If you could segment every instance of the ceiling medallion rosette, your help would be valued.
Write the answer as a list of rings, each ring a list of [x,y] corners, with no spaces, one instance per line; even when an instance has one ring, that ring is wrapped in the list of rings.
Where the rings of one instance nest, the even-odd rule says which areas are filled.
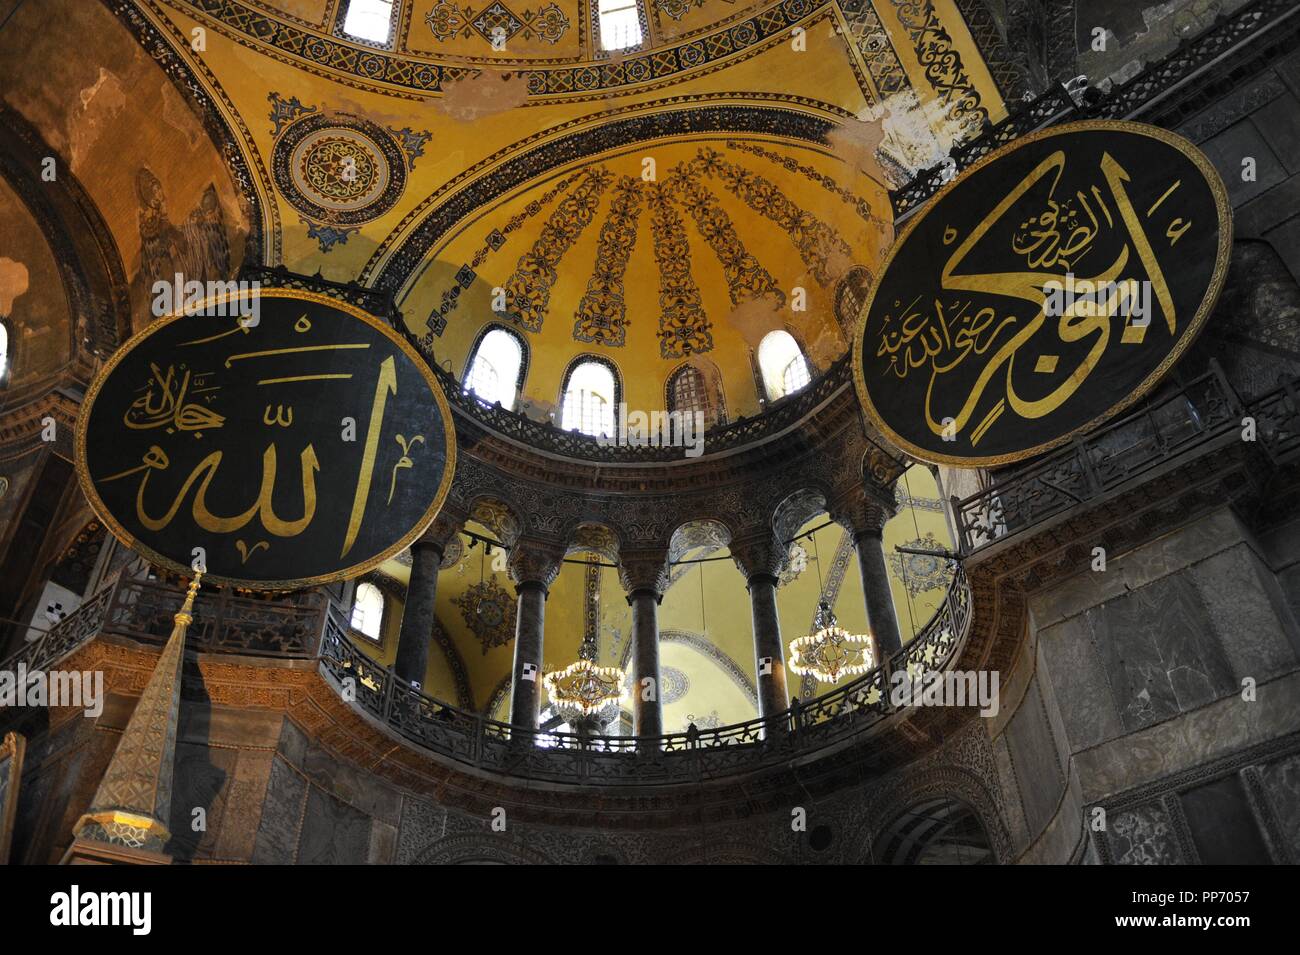
[[[407,178],[409,144],[399,142],[391,133],[373,122],[347,114],[312,113],[290,122],[276,140],[272,160],[272,170],[278,190],[291,206],[314,224],[337,230],[371,221],[390,210],[403,193]]]

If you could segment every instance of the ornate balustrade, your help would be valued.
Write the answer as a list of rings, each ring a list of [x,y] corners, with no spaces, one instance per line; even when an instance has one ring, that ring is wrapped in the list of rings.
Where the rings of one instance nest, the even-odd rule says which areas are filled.
[[[992,486],[966,498],[951,501],[961,550],[965,557],[1036,526],[1085,502],[1099,499],[1121,485],[1229,434],[1239,441],[1244,418],[1253,418],[1257,445],[1273,465],[1291,461],[1300,453],[1300,393],[1295,379],[1248,403],[1243,403],[1217,367],[1184,386],[1038,460],[1005,475]]]
[[[322,592],[310,591],[279,599],[245,597],[226,589],[199,591],[187,637],[187,647],[204,652],[232,653],[284,658],[308,659],[315,658],[329,598]],[[162,644],[167,640],[184,597],[184,588],[166,582],[123,574],[99,590],[72,613],[0,665],[1,670],[15,671],[21,662],[28,671],[49,669],[89,640],[102,633],[122,636],[144,643]]]
[[[1300,6],[1292,0],[1255,0],[1144,69],[1141,73],[1092,101],[1078,106],[1061,85],[1053,86],[1027,104],[1008,104],[1009,116],[953,150],[948,159],[918,173],[911,182],[890,194],[896,222],[909,216],[956,174],[991,152],[1023,135],[1056,123],[1088,119],[1138,119],[1167,126],[1204,105],[1207,97],[1226,93],[1245,64],[1270,45],[1294,43],[1294,33],[1300,29]],[[1212,70],[1223,75],[1224,84],[1206,84],[1204,74]]]
[[[852,736],[895,711],[890,700],[890,674],[904,668],[914,675],[943,668],[952,660],[971,619],[970,592],[959,570],[945,603],[917,637],[881,667],[808,703],[798,703],[780,714],[723,727],[651,737],[584,735],[528,729],[501,723],[433,699],[395,678],[390,670],[375,663],[349,640],[347,627],[334,611],[327,614],[322,640],[321,669],[350,694],[361,709],[410,740],[453,759],[485,769],[523,777],[557,781],[637,785],[684,782],[719,777],[786,760]]]

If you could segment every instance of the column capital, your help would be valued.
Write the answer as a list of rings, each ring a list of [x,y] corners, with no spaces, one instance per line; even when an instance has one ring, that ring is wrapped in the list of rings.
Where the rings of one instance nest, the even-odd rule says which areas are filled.
[[[892,516],[895,510],[861,484],[854,484],[840,490],[835,497],[827,502],[827,510],[832,519],[850,531],[855,539],[867,535],[877,538],[881,537],[884,523]]]
[[[762,577],[777,579],[785,567],[788,557],[788,548],[779,541],[775,533],[768,531],[747,537],[733,540],[730,546],[730,553],[735,564],[747,581]]]
[[[565,547],[554,543],[525,537],[517,540],[511,549],[507,563],[507,568],[511,579],[517,586],[528,583],[537,583],[547,590],[553,584],[559,573],[565,554]]]
[[[618,573],[623,586],[630,597],[639,591],[652,592],[657,600],[661,598],[669,583],[668,553],[666,548],[652,551],[627,551],[620,554]]]
[[[414,543],[420,545],[430,545],[436,548],[441,554],[445,552],[451,540],[463,529],[467,516],[456,509],[444,506],[425,531]]]

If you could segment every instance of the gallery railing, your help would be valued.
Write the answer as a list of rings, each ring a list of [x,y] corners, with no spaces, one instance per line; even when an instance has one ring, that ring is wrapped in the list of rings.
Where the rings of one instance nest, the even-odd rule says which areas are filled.
[[[316,657],[328,598],[320,591],[306,591],[286,597],[268,599],[242,596],[225,588],[200,591],[195,602],[186,643],[190,648],[206,652],[234,653],[269,657],[309,659]],[[49,669],[98,634],[115,634],[145,643],[162,644],[171,632],[173,620],[184,598],[184,588],[171,583],[123,574],[97,591],[69,615],[0,664],[0,670],[15,672],[21,663],[27,672]]]
[[[952,505],[962,555],[968,556],[1087,502],[1101,497],[1115,488],[1224,435],[1252,430],[1255,444],[1273,465],[1288,462],[1300,455],[1300,392],[1294,379],[1259,397],[1243,403],[1216,364],[1212,371],[1048,455],[1000,478],[994,485],[964,499],[953,498]]]
[[[636,785],[698,781],[778,763],[851,737],[897,710],[893,675],[905,671],[913,676],[946,668],[967,630],[971,616],[970,592],[958,568],[944,602],[920,633],[882,666],[845,685],[781,713],[728,726],[649,737],[582,735],[514,727],[433,699],[396,677],[354,645],[347,625],[321,592],[307,592],[275,600],[248,598],[226,591],[200,592],[186,642],[189,650],[301,659],[316,659],[350,702],[416,744],[463,763],[518,776],[556,781]],[[99,634],[111,633],[158,646],[166,640],[185,592],[182,586],[124,575],[98,591],[63,621],[0,665],[0,671],[48,670]]]
[[[1166,122],[1187,111],[1174,108],[1172,101],[1185,91],[1198,92],[1208,71],[1232,73],[1242,48],[1270,42],[1276,34],[1300,30],[1300,5],[1293,0],[1258,0],[1241,8],[1122,84],[1090,101],[1078,105],[1060,84],[1050,88],[1027,104],[1008,104],[1009,115],[952,151],[949,159],[918,173],[909,183],[890,194],[896,221],[907,216],[937,192],[952,177],[996,149],[1025,134],[1056,123],[1088,119],[1127,119]],[[1202,97],[1195,96],[1190,108],[1197,107]]]
[[[649,737],[586,735],[536,730],[501,723],[428,697],[397,678],[354,645],[337,613],[328,612],[322,640],[321,665],[349,699],[373,717],[418,744],[464,763],[521,777],[559,781],[638,785],[685,782],[718,777],[786,760],[848,738],[895,711],[892,674],[904,670],[913,675],[945,668],[966,632],[971,616],[970,594],[962,573],[958,569],[944,603],[917,637],[877,669],[822,696],[778,714],[728,726]]]

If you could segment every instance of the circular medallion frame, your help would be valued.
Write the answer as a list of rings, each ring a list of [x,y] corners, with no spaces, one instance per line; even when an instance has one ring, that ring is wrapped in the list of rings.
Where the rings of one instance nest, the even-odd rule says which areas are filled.
[[[1122,120],[1094,120],[1063,124],[1023,136],[985,156],[942,187],[903,228],[881,264],[860,311],[851,344],[854,385],[865,415],[878,430],[900,449],[921,461],[967,468],[996,467],[1031,458],[1058,447],[1091,430],[1125,410],[1148,393],[1193,344],[1215,306],[1227,277],[1233,234],[1231,205],[1224,183],[1208,158],[1189,141],[1161,128]],[[946,454],[914,443],[891,426],[873,402],[865,378],[864,351],[867,326],[878,297],[891,277],[891,267],[907,247],[909,239],[927,224],[945,198],[962,187],[980,171],[1027,146],[1048,139],[1074,134],[1109,131],[1151,138],[1177,151],[1195,167],[1208,187],[1219,226],[1213,264],[1207,285],[1193,316],[1161,361],[1122,397],[1068,431],[1011,452],[982,456]]]
[[[349,566],[326,573],[291,579],[257,580],[205,572],[205,581],[266,592],[282,592],[353,579],[371,570],[410,547],[434,521],[449,495],[456,468],[457,444],[454,419],[446,397],[424,358],[406,339],[384,321],[355,306],[323,294],[284,288],[264,288],[252,293],[267,298],[307,302],[332,308],[360,321],[393,343],[408,359],[435,399],[436,413],[444,429],[445,459],[439,485],[430,503],[409,530],[379,552]],[[136,333],[115,352],[94,379],[80,405],[74,435],[74,466],[81,489],[96,515],[121,543],[158,565],[183,575],[193,574],[193,567],[173,559],[140,541],[116,519],[99,494],[90,475],[87,460],[87,436],[96,401],[113,372],[139,343],[155,335],[161,328],[217,306],[238,299],[249,293],[238,292],[210,296],[192,307],[193,311],[182,310],[159,318]]]
[[[289,124],[274,144],[271,167],[277,189],[296,210],[312,219],[334,225],[357,225],[377,218],[390,210],[403,193],[407,178],[406,157],[391,135],[375,123],[358,117],[315,113]],[[351,159],[352,179],[347,174],[347,160]]]

